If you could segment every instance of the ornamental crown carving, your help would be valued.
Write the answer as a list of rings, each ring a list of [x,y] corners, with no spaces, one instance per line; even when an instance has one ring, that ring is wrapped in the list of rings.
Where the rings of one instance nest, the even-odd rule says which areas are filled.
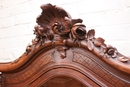
[[[52,45],[56,43],[54,42],[60,42],[64,43],[64,47],[60,47],[58,48],[57,49],[61,55],[62,58],[65,58],[66,56],[66,50],[73,45],[70,43],[73,43],[78,46],[84,45],[84,47],[89,49],[89,50],[94,52],[97,55],[104,58],[116,58],[121,62],[126,62],[130,61],[130,58],[127,58],[123,56],[119,56],[118,53],[117,49],[111,46],[107,45],[104,43],[105,41],[103,38],[99,37],[100,38],[95,38],[95,33],[94,29],[88,30],[87,32],[86,27],[82,22],[84,20],[80,19],[72,19],[72,18],[69,13],[68,13],[62,8],[55,5],[47,4],[43,4],[41,7],[42,10],[41,15],[38,16],[36,20],[36,21],[38,25],[35,26],[34,34],[36,35],[35,39],[32,40],[32,45],[28,45],[25,53],[28,54],[32,51],[37,47],[39,47],[51,41]]]
[[[71,49],[71,47],[80,47],[88,50],[100,58],[104,61],[116,68],[122,71],[130,74],[130,58],[127,57],[119,53],[115,47],[105,44],[105,40],[104,39],[100,37],[96,38],[95,35],[95,31],[94,29],[86,30],[86,26],[81,22],[84,20],[80,19],[73,19],[68,12],[67,12],[62,8],[55,5],[49,4],[43,4],[41,7],[42,11],[40,15],[36,18],[37,25],[35,25],[34,30],[35,37],[32,41],[32,44],[29,44],[26,48],[26,50],[24,54],[18,59],[10,63],[6,63],[4,64],[0,63],[0,71],[4,71],[3,72],[14,70],[19,67],[24,63],[28,61],[30,57],[42,48],[45,49],[46,46],[54,46],[58,53],[59,51],[60,56],[62,59],[66,58],[67,50]],[[17,66],[18,65],[20,66]]]

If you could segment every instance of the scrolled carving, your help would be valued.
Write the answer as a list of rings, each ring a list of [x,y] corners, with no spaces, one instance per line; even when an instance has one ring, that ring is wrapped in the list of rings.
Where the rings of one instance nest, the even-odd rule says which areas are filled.
[[[130,61],[129,58],[124,57],[120,55],[118,55],[118,53],[117,49],[111,46],[105,44],[105,40],[104,39],[100,37],[96,38],[95,35],[95,30],[93,29],[86,31],[86,27],[83,23],[82,25],[82,19],[72,19],[70,15],[63,9],[62,8],[55,5],[47,4],[43,4],[41,7],[42,10],[41,15],[38,16],[36,20],[37,24],[39,24],[34,27],[35,28],[34,33],[36,35],[35,39],[32,40],[32,45],[28,45],[26,49],[26,54],[29,54],[29,52],[33,52],[34,50],[34,49],[38,48],[43,45],[49,43],[47,42],[51,42],[53,46],[56,43],[54,42],[59,42],[63,43],[63,46],[57,48],[58,52],[61,54],[61,58],[65,58],[66,56],[66,50],[67,50],[72,46],[71,42],[78,45],[79,46],[82,44],[84,44],[84,47],[89,49],[91,51],[95,53],[99,56],[103,58],[117,58],[119,61],[124,62]]]
[[[64,42],[65,42],[66,39],[70,38],[75,42],[77,40],[81,40],[85,39],[86,34],[86,30],[85,28],[86,26],[82,24],[82,20],[80,19],[72,19],[70,15],[63,9],[54,5],[54,6],[50,4],[46,4],[41,6],[42,12],[40,16],[38,16],[36,22],[39,24],[34,27],[35,28],[34,33],[36,35],[35,39],[32,40],[32,45],[27,46],[26,53],[27,54],[32,51],[36,46],[40,46],[48,42],[49,41],[53,43],[57,41]],[[66,48],[65,50],[63,49],[61,53],[61,50],[57,49],[61,54],[61,56],[64,58],[65,56],[65,52],[63,52],[63,50],[66,51]],[[63,47],[63,48],[66,47],[65,43]],[[63,53],[64,53],[64,57],[63,57]],[[32,48],[33,46],[34,48]]]
[[[71,27],[72,25],[71,24],[71,20],[68,19],[70,18],[65,17],[64,21],[60,22],[61,21],[57,21],[53,24],[52,29],[55,34],[64,35],[70,32]]]

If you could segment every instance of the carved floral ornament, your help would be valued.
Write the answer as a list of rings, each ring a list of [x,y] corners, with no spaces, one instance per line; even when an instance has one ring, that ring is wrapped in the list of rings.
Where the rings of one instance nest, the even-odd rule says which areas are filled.
[[[113,47],[105,44],[105,40],[103,38],[99,37],[100,38],[95,38],[95,33],[94,29],[88,30],[87,32],[86,27],[83,23],[82,25],[82,19],[72,19],[70,15],[63,9],[54,5],[48,4],[46,4],[41,6],[42,11],[41,15],[38,16],[36,21],[38,25],[35,26],[34,34],[36,35],[35,39],[32,40],[32,45],[29,44],[26,49],[25,55],[26,54],[27,56],[30,52],[35,50],[36,48],[41,46],[51,41],[52,45],[56,43],[54,42],[59,42],[64,43],[64,46],[61,46],[57,48],[57,51],[61,54],[61,58],[65,58],[66,56],[66,50],[67,50],[72,46],[71,43],[75,44],[80,47],[82,45],[86,48],[87,48],[94,53],[102,58],[115,58],[119,60],[121,62],[125,62],[125,63],[130,61],[130,58],[124,57],[124,56],[119,54],[116,48]]]

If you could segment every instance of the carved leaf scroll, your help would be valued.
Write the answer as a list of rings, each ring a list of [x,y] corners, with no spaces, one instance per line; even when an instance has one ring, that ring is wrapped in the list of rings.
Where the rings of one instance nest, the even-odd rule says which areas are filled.
[[[34,27],[35,28],[34,33],[36,35],[35,39],[32,40],[32,45],[28,45],[25,52],[27,55],[31,52],[32,52],[37,48],[38,48],[43,45],[49,43],[47,42],[51,42],[53,46],[56,42],[60,42],[63,43],[63,46],[58,47],[57,50],[61,56],[61,58],[65,58],[66,56],[66,50],[67,50],[74,45],[70,44],[71,43],[73,43],[80,47],[81,44],[84,44],[84,47],[89,49],[91,51],[95,53],[99,56],[103,58],[103,57],[108,58],[116,58],[121,62],[125,62],[130,61],[130,59],[127,58],[120,55],[118,55],[118,53],[117,49],[111,46],[107,45],[104,43],[105,41],[103,38],[99,37],[100,38],[95,38],[95,30],[93,29],[86,31],[86,27],[83,23],[82,25],[82,19],[72,19],[69,13],[68,13],[62,8],[55,5],[47,4],[43,4],[41,7],[42,10],[41,15],[38,16],[36,20],[37,24],[39,24]]]

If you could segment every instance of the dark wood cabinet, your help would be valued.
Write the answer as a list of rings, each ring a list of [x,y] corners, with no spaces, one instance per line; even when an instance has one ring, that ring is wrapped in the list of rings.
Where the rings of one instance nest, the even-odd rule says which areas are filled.
[[[25,52],[16,60],[12,62],[4,63],[0,63],[0,70],[2,73],[0,76],[0,87],[130,87],[130,58],[127,57],[119,53],[116,48],[113,47],[106,44],[104,39],[100,37],[98,38],[95,37],[95,33],[94,29],[88,30],[86,32],[86,26],[82,23],[82,19],[72,19],[70,15],[63,9],[54,5],[48,4],[46,4],[41,6],[42,11],[41,15],[37,18],[37,24],[39,24],[35,26],[34,34],[37,36],[32,40],[32,44],[28,45]]]

